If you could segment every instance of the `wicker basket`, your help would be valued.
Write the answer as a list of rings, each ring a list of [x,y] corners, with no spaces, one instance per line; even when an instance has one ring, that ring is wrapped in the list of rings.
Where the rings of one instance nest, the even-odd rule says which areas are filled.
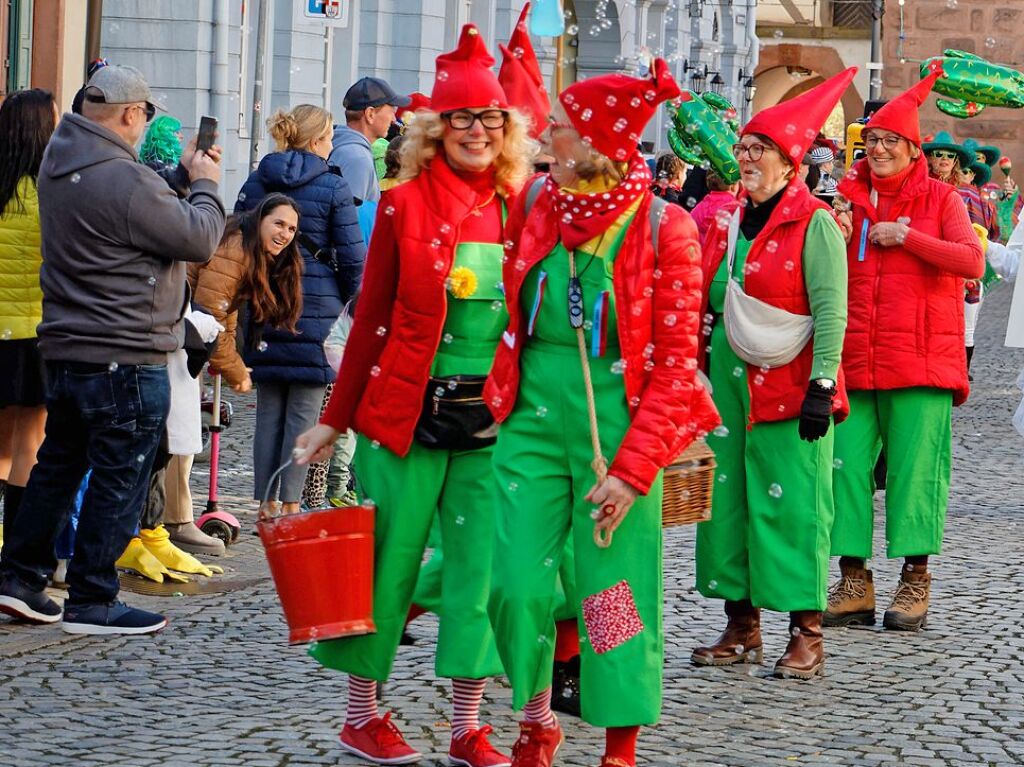
[[[712,493],[716,463],[713,452],[703,440],[696,440],[670,465],[664,470],[663,493],[663,527],[669,527],[697,523],[710,519]]]

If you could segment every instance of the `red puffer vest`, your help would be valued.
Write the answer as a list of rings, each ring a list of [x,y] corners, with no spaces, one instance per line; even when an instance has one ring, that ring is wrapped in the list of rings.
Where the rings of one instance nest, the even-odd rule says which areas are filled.
[[[668,205],[660,225],[657,264],[652,239],[650,208],[653,195],[648,192],[636,213],[615,260],[613,275],[619,340],[624,364],[624,386],[632,420],[608,472],[646,494],[660,470],[671,463],[697,437],[721,423],[707,390],[695,378],[700,299],[699,246],[696,229],[689,215],[678,206]],[[551,252],[558,243],[557,218],[547,192],[541,191],[527,217],[523,193],[509,218],[506,233],[522,232],[510,250],[503,270],[510,324],[499,347],[483,394],[497,421],[504,421],[513,410],[519,387],[521,350],[526,342],[526,324],[520,301],[521,287],[531,268]]]
[[[851,390],[882,390],[912,387],[929,387],[953,390],[954,405],[963,404],[969,393],[964,346],[964,277],[940,269],[897,246],[882,248],[867,242],[863,261],[858,258],[864,217],[875,223],[878,217],[870,201],[870,173],[865,159],[855,165],[839,186],[839,192],[853,204],[853,233],[848,248],[849,280],[849,320],[842,357]],[[908,219],[912,228],[933,237],[942,238],[943,224],[940,217],[946,197],[958,195],[954,187],[928,177],[926,161],[921,157],[910,173],[886,220]]]
[[[816,210],[830,210],[826,204],[812,196],[802,180],[794,178],[763,229],[754,239],[748,252],[744,277],[744,290],[749,295],[793,313],[811,315],[802,269],[804,242],[810,219]],[[780,421],[798,417],[811,378],[813,359],[813,336],[794,360],[778,368],[762,369],[747,363],[747,378],[751,404],[747,427],[757,423]],[[709,229],[703,249],[704,289],[703,316],[707,317],[709,289],[727,250],[728,230],[715,221]],[[836,424],[845,419],[849,412],[843,367],[839,366],[837,392],[833,402],[833,413]],[[701,361],[706,359],[704,354],[710,333],[701,336]],[[729,207],[730,212],[746,199],[742,194],[739,202]]]
[[[446,280],[452,266],[462,223],[477,204],[477,193],[458,177],[440,156],[414,179],[387,192],[380,202],[357,309],[334,390],[321,421],[340,431],[351,428],[402,456],[408,454],[422,406],[432,362],[440,343],[447,311]]]

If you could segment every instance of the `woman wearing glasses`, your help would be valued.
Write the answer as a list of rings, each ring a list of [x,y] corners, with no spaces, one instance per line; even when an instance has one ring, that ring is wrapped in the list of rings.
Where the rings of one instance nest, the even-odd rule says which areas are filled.
[[[744,128],[734,151],[740,166],[742,188],[739,204],[718,219],[704,241],[705,343],[713,395],[724,424],[707,438],[718,461],[711,519],[697,526],[697,588],[705,597],[724,600],[727,626],[715,643],[693,650],[692,663],[713,666],[762,661],[760,608],[790,613],[790,637],[784,653],[773,668],[776,677],[809,679],[822,672],[825,660],[821,624],[826,601],[830,531],[833,519],[832,478],[834,432],[829,427],[848,413],[840,362],[846,319],[846,268],[843,237],[827,204],[813,197],[796,169],[857,70],[853,67],[792,100],[758,113]]]
[[[381,764],[402,764],[420,760],[387,715],[377,716],[376,683],[388,679],[411,602],[432,521],[439,516],[444,555],[435,668],[438,676],[452,678],[454,707],[449,761],[471,767],[507,766],[511,761],[488,743],[489,726],[479,726],[478,711],[487,678],[503,673],[487,614],[495,524],[495,484],[490,462],[496,429],[480,395],[506,321],[501,284],[506,202],[526,180],[534,147],[523,115],[511,109],[491,68],[494,63],[475,25],[464,27],[457,50],[438,57],[430,111],[420,110],[404,137],[399,185],[382,197],[362,290],[337,382],[320,424],[299,439],[300,462],[322,459],[339,434],[350,426],[361,435],[353,465],[362,496],[377,504],[374,609],[375,635],[322,642],[310,653],[325,666],[350,673],[348,711],[340,742],[346,750]]]
[[[513,694],[513,706],[525,714],[512,756],[515,767],[550,766],[563,735],[551,708],[557,578],[567,539],[572,536],[580,636],[580,695],[583,720],[607,730],[603,767],[632,767],[639,727],[659,721],[663,658],[661,555],[661,471],[701,432],[718,423],[707,392],[695,381],[700,275],[697,230],[684,210],[656,199],[650,190],[651,174],[637,149],[638,137],[660,103],[680,95],[663,59],[656,59],[649,80],[609,74],[573,84],[559,96],[563,111],[549,130],[550,175],[537,178],[521,196],[507,228],[512,240],[503,274],[510,321],[498,350],[484,396],[502,426],[494,456],[498,498],[498,524],[490,615]],[[597,438],[610,465],[595,474]],[[611,540],[608,548],[597,545],[597,532]]]
[[[926,156],[929,176],[954,187],[960,186],[960,174],[971,162],[972,158],[966,149],[953,141],[951,135],[944,131],[940,131],[935,136],[933,140],[922,144],[922,148]]]
[[[842,359],[850,393],[851,418],[836,430],[835,475],[836,518],[832,533],[832,554],[840,556],[841,579],[830,590],[826,625],[874,625],[875,599],[872,574],[865,564],[872,553],[874,466],[883,446],[888,466],[885,492],[887,557],[905,559],[901,578],[882,623],[890,629],[917,630],[925,626],[929,602],[928,556],[940,553],[950,480],[951,408],[966,401],[969,389],[964,348],[964,280],[980,278],[984,270],[983,252],[956,188],[928,175],[928,163],[922,155],[917,111],[940,73],[934,73],[878,110],[863,129],[867,157],[855,164],[838,188],[853,209],[843,215],[848,242],[849,320]]]

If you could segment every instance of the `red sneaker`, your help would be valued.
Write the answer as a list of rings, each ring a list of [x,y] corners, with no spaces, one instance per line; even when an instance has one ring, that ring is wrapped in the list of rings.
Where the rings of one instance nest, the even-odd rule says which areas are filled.
[[[520,736],[513,747],[511,767],[551,767],[555,756],[564,740],[562,729],[556,720],[555,727],[545,728],[541,724],[532,722],[520,722]]]
[[[619,758],[606,755],[602,757],[600,767],[635,767],[635,766]]]
[[[346,723],[340,735],[340,745],[345,750],[379,765],[395,765],[415,763],[423,756],[408,745],[398,728],[390,720],[391,714],[387,713],[384,717],[376,717],[358,729]]]
[[[511,759],[494,748],[487,738],[494,731],[488,724],[480,728],[469,732],[457,739],[453,738],[451,742],[448,758],[450,764],[466,767],[511,767]]]

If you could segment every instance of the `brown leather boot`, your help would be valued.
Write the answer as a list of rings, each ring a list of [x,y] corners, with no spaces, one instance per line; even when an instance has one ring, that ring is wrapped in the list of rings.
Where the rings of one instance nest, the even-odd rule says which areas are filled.
[[[822,613],[817,611],[798,611],[790,613],[790,639],[785,652],[774,667],[774,676],[782,678],[810,679],[823,672],[825,659],[823,647]]]
[[[875,596],[872,570],[846,566],[840,564],[841,578],[830,587],[828,595],[828,607],[823,616],[823,624],[827,627],[838,627],[854,625],[870,626],[875,624]]]
[[[927,614],[930,598],[930,585],[931,575],[926,570],[926,566],[905,564],[900,581],[889,607],[884,614],[883,623],[885,628],[897,630],[917,631],[927,627]]]
[[[740,663],[761,663],[763,659],[762,641],[760,631],[760,609],[752,606],[750,600],[726,601],[724,607],[728,620],[726,628],[713,645],[695,648],[690,659],[694,664],[716,666]]]

